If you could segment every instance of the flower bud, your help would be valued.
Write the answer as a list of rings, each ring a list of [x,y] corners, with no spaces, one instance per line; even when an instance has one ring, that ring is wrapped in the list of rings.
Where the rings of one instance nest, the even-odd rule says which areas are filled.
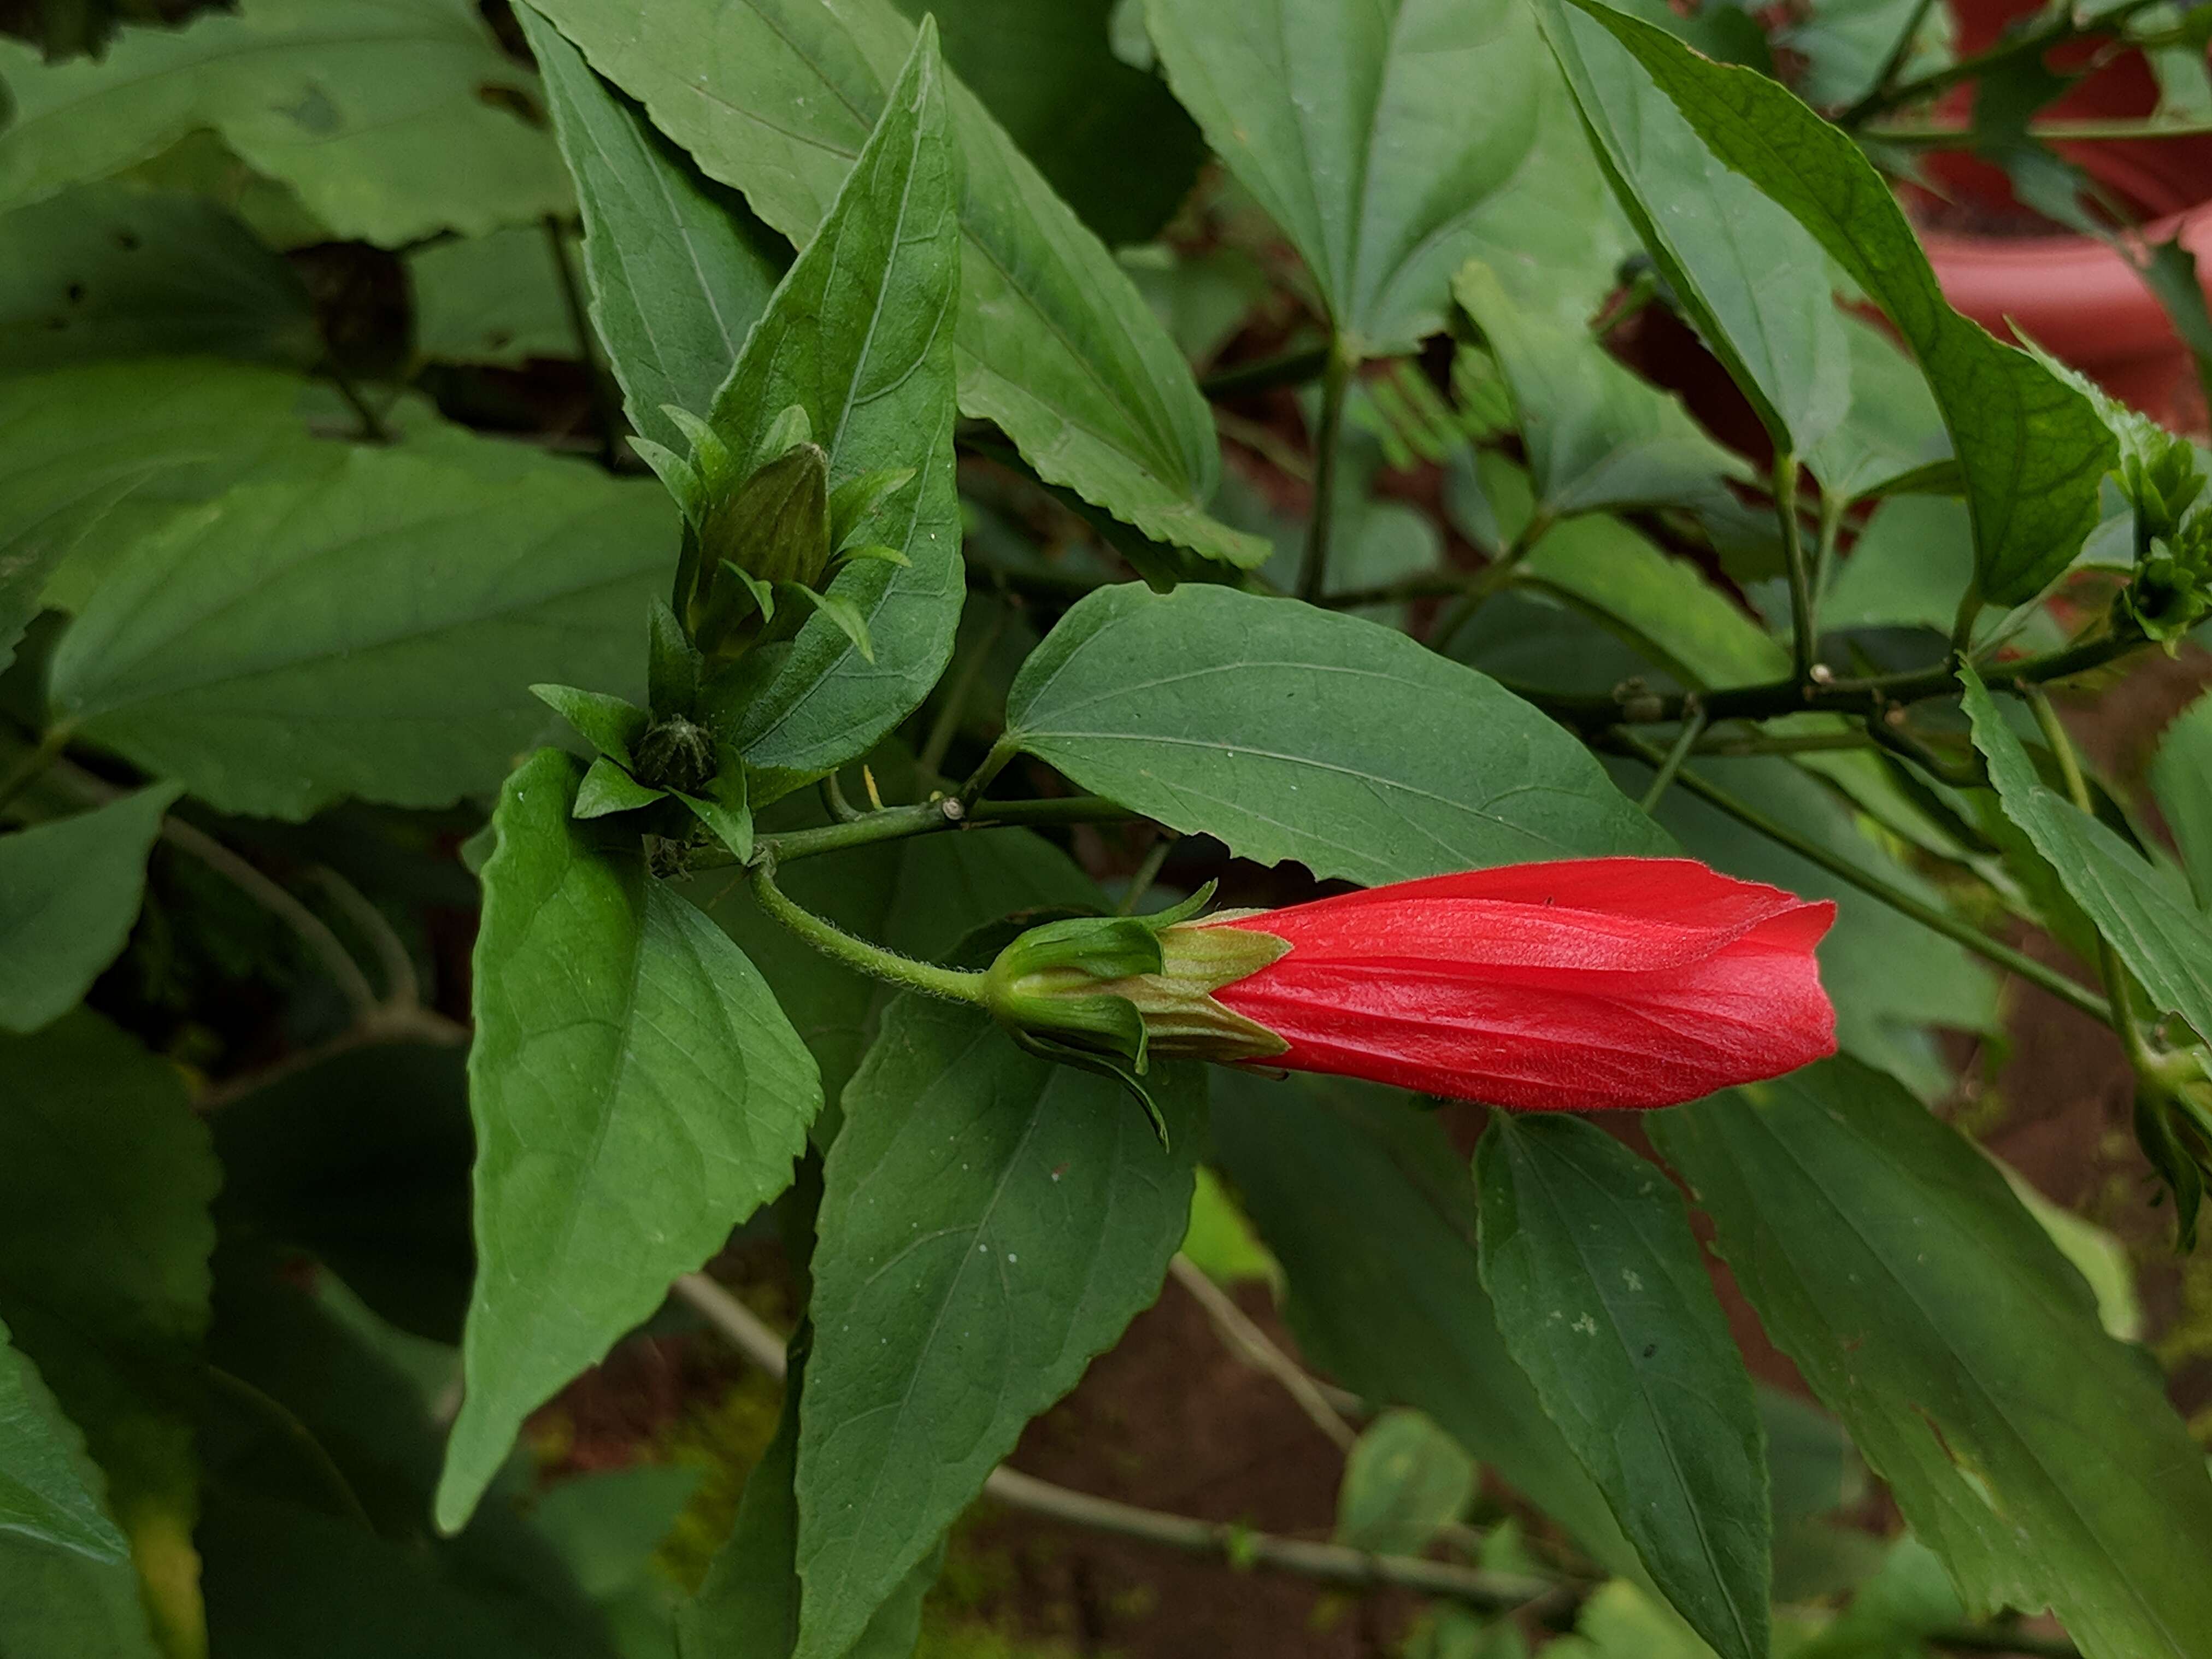
[[[799,442],[754,472],[735,492],[711,506],[698,530],[704,568],[711,571],[725,560],[763,583],[795,582],[812,587],[819,583],[833,554],[826,451],[812,442]]]
[[[651,726],[638,740],[634,748],[634,775],[647,787],[690,794],[700,793],[716,776],[719,768],[715,738],[711,732],[679,714]]]

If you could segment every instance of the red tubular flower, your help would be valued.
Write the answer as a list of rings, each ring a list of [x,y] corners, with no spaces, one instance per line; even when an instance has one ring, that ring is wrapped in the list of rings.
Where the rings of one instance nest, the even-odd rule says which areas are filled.
[[[1528,865],[1418,879],[1277,910],[1187,921],[1161,934],[1170,973],[1178,954],[1176,936],[1231,927],[1286,941],[1288,949],[1256,970],[1212,988],[1214,1001],[1287,1045],[1257,1064],[1360,1077],[1422,1091],[1525,1110],[1662,1107],[1786,1072],[1835,1052],[1833,1008],[1820,983],[1814,947],[1832,925],[1835,906],[1723,876],[1693,860],[1617,858]]]

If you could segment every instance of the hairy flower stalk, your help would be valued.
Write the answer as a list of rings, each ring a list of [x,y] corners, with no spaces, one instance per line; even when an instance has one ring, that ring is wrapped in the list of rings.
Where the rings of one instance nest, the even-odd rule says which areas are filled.
[[[1397,884],[1273,911],[1189,916],[1190,908],[1144,922],[1069,922],[1024,935],[993,967],[991,1003],[1001,1019],[1053,1049],[1085,1052],[1140,1071],[1154,1054],[1356,1076],[1441,1096],[1530,1110],[1657,1108],[1781,1073],[1835,1052],[1833,1010],[1820,982],[1814,948],[1832,923],[1835,908],[1681,860],[1607,859],[1527,865]]]

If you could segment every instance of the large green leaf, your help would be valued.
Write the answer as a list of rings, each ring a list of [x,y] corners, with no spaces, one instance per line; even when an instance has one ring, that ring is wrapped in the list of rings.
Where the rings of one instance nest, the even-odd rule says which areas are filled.
[[[1850,400],[1844,417],[1807,452],[1805,462],[1827,498],[1840,502],[1884,494],[1948,471],[1952,447],[1940,411],[1922,372],[1883,328],[1857,313],[1845,312],[1842,318],[1849,349]]]
[[[1247,566],[1265,557],[1266,548],[1206,515],[1220,468],[1212,422],[1177,349],[1101,242],[1084,228],[974,97],[955,83],[951,96],[952,136],[966,160],[962,286],[957,343],[963,411],[998,422],[1045,478],[1067,486],[1152,537]],[[741,189],[762,219],[797,241],[820,223],[885,103],[886,91],[911,49],[912,29],[882,0],[672,0],[632,16],[588,0],[545,0],[539,5],[604,75],[645,105],[656,125],[690,151],[705,173]]]
[[[1363,1430],[1347,1455],[1339,1491],[1334,1541],[1374,1553],[1421,1554],[1444,1526],[1459,1519],[1476,1490],[1480,1471],[1461,1444],[1421,1412],[1395,1407],[1382,1413]]]
[[[1252,0],[1228,6],[1201,0],[1148,0],[1146,20],[1171,85],[1240,183],[1264,206],[1303,255],[1338,332],[1358,357],[1400,353],[1442,327],[1451,276],[1482,242],[1479,220],[1489,196],[1510,180],[1530,149],[1545,85],[1531,17],[1510,0]]]
[[[1082,785],[1185,832],[1214,835],[1239,855],[1267,864],[1296,858],[1317,875],[1378,884],[1475,866],[1577,855],[1668,851],[1665,836],[1611,786],[1585,749],[1534,708],[1483,677],[1373,623],[1212,586],[1188,586],[1163,597],[1132,583],[1097,591],[1073,607],[1025,665],[1009,696],[1007,741],[1051,763]]]
[[[15,114],[0,137],[0,204],[22,204],[147,161],[198,129],[212,128],[251,167],[286,182],[335,235],[394,245],[450,228],[472,234],[564,209],[568,197],[557,158],[544,131],[515,110],[535,106],[532,80],[504,54],[471,0],[252,0],[240,11],[204,13],[179,29],[125,28],[102,57],[45,64],[27,44],[0,40],[0,70]]]
[[[478,1273],[464,1341],[466,1391],[435,1502],[441,1528],[458,1528],[505,1457],[524,1416],[658,1307],[672,1281],[714,1254],[736,1224],[785,1186],[821,1098],[816,1066],[755,968],[702,914],[647,875],[635,836],[625,846],[568,816],[582,768],[569,756],[542,750],[509,779],[494,821],[499,845],[483,870],[486,902],[474,959],[476,1033],[469,1071],[478,1141],[475,1189]]]
[[[1596,0],[1543,1],[1556,44],[1571,36],[1585,53],[1607,32],[1669,100],[1716,157],[1795,216],[1898,328],[1926,374],[1952,440],[1973,513],[1981,594],[1993,605],[2030,599],[2069,562],[2098,520],[2100,480],[2114,464],[2115,444],[2088,398],[2017,348],[2002,343],[1949,307],[1893,192],[1850,136],[1821,118],[1771,77],[1700,58],[1664,30],[1610,9]],[[1801,451],[1819,434],[1798,434]]]
[[[909,995],[891,1006],[877,1042],[844,1095],[845,1122],[828,1156],[812,1268],[815,1343],[802,1400],[797,1471],[801,1659],[837,1659],[1011,1450],[1027,1419],[1060,1398],[1157,1293],[1167,1263],[1184,1233],[1203,1119],[1205,1078],[1194,1066],[1158,1067],[1150,1082],[1169,1122],[1174,1151],[1164,1152],[1143,1112],[1111,1079],[1026,1054],[977,1009]]]
[[[1849,399],[1849,358],[1826,265],[1812,237],[1783,210],[1723,165],[1604,29],[1558,0],[1536,0],[1535,15],[1565,76],[1614,192],[1678,301],[1749,400],[1778,447],[1807,450],[1842,418]]]
[[[628,416],[636,432],[681,454],[687,441],[663,410],[671,404],[697,415],[708,410],[787,262],[787,250],[731,191],[706,181],[635,105],[612,91],[586,64],[580,53],[527,4],[516,12],[539,64],[562,150],[575,181],[586,229],[584,258],[590,282],[592,317],[624,395]]]
[[[147,1608],[167,1651],[188,1654],[203,1642],[192,1531],[198,1498],[191,1415],[209,1303],[208,1257],[215,1235],[206,1211],[218,1179],[205,1128],[189,1109],[178,1072],[96,1016],[79,1011],[29,1037],[0,1037],[6,1109],[0,1112],[0,1316],[69,1418],[82,1430],[89,1454],[105,1474],[111,1512],[131,1544]],[[18,1582],[23,1552],[10,1545],[0,1570],[0,1639],[12,1656],[32,1633],[65,1615],[93,1644],[52,1653],[136,1653],[143,1639],[125,1571],[50,1565]],[[49,1597],[81,1595],[86,1604],[58,1612]]]
[[[740,662],[728,685],[710,690],[723,728],[744,757],[757,804],[864,754],[928,695],[950,657],[965,592],[952,442],[956,410],[952,319],[963,279],[957,214],[961,159],[949,133],[945,84],[932,30],[924,28],[874,130],[828,214],[779,285],[713,404],[711,421],[736,457],[756,457],[785,408],[800,406],[828,454],[831,489],[881,469],[910,469],[915,476],[872,511],[855,536],[901,551],[908,563],[854,558],[840,571],[830,592],[866,618],[874,649],[871,662],[829,616],[812,616],[786,653],[756,653]]]
[[[193,793],[229,811],[301,817],[348,793],[401,805],[434,805],[491,786],[547,721],[526,687],[541,680],[624,688],[637,678],[639,620],[672,565],[677,515],[658,488],[479,439],[445,443],[436,460],[393,449],[359,448],[311,458],[301,479],[248,483],[178,515],[123,554],[60,642],[50,687],[57,715],[149,769],[183,779]]]
[[[141,907],[148,854],[166,811],[181,787],[166,783],[137,792],[85,814],[36,825],[0,839],[0,1030],[27,1033],[48,1024],[74,1006],[123,947]]]
[[[2092,1293],[1980,1153],[1887,1078],[1845,1059],[1656,1116],[1652,1137],[1717,1224],[1719,1247],[1768,1330],[1889,1486],[1913,1531],[1941,1556],[1977,1614],[2000,1606],[2053,1606],[2091,1659],[2193,1656],[2212,1625],[2212,1579],[2203,1571],[2202,1540],[2212,1534],[2212,1480],[2150,1366],[2102,1332]]]
[[[2008,727],[1975,670],[1962,664],[1960,672],[1974,742],[1984,756],[2006,817],[2019,827],[2161,1012],[2180,1015],[2202,1036],[2212,1036],[2212,921],[2197,910],[2184,884],[2169,868],[2162,871],[2101,823],[2043,782],[2021,740]]]
[[[106,1565],[46,1546],[0,1538],[0,1648],[13,1659],[166,1659],[155,1647],[135,1575],[128,1565]]]
[[[748,1476],[732,1531],[718,1552],[697,1595],[683,1613],[679,1644],[682,1659],[790,1659],[799,1638],[802,1589],[794,1564],[799,1524],[795,1480],[805,1358],[803,1343],[794,1343],[783,1406],[774,1437]],[[939,1553],[932,1549],[907,1575],[869,1617],[860,1637],[840,1654],[840,1659],[911,1659],[918,1637],[922,1599],[936,1579]]]
[[[2162,814],[2172,831],[2200,909],[2212,908],[2212,697],[2200,697],[2183,711],[2163,732],[2150,768],[2150,781]]]
[[[295,272],[226,210],[196,198],[95,184],[0,216],[0,369],[15,374],[97,359],[191,353],[312,367],[323,352],[307,289]]]
[[[1764,1434],[1751,1383],[1710,1282],[1680,1196],[1657,1170],[1595,1127],[1570,1116],[1495,1113],[1477,1152],[1481,1273],[1507,1346],[1602,1492],[1661,1590],[1723,1659],[1764,1659],[1768,1649],[1771,1529]]]
[[[1705,434],[1675,397],[1640,379],[1619,362],[1580,324],[1555,320],[1536,308],[1516,302],[1488,264],[1471,260],[1453,278],[1453,295],[1481,330],[1511,390],[1537,491],[1537,507],[1548,520],[1598,510],[1707,503],[1726,494],[1725,480],[1748,478],[1749,465]]]
[[[1502,1342],[1492,1304],[1479,1278],[1475,1188],[1438,1124],[1398,1092],[1338,1079],[1294,1079],[1277,1083],[1234,1071],[1216,1073],[1212,1122],[1216,1153],[1288,1279],[1287,1316],[1304,1357],[1372,1402],[1421,1409],[1563,1526],[1613,1571],[1635,1571],[1635,1556],[1605,1501]]]
[[[1122,0],[1060,0],[1042,6],[1030,0],[896,0],[902,12],[915,21],[933,14],[942,33],[945,60],[1063,201],[1110,247],[1144,243],[1158,233],[1182,204],[1206,157],[1205,140],[1158,76],[1122,60],[1110,36]]]
[[[82,1433],[64,1414],[28,1358],[14,1349],[0,1322],[0,1533],[14,1534],[112,1564],[128,1560],[130,1547],[106,1511],[103,1479],[86,1452]]]

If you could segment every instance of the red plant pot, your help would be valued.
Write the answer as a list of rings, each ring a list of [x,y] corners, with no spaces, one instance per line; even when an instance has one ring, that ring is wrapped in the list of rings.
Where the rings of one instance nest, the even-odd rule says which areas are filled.
[[[2173,427],[2202,431],[2207,415],[2190,355],[2140,276],[2118,251],[2089,237],[2054,230],[2003,235],[1923,226],[1920,235],[1946,295],[1956,308],[2005,337],[2016,328],[2124,399]],[[2212,272],[2212,137],[2088,142],[2053,146],[2146,220],[2142,233],[2151,243],[2176,238]],[[2045,112],[2049,119],[2140,119],[2155,109],[2159,92],[2142,55],[2130,52],[2083,80]],[[1924,169],[1957,210],[2033,226],[2001,170],[1964,152],[1933,152]],[[1961,56],[1996,42],[2008,21],[2042,9],[2037,0],[1951,0]],[[1940,113],[1963,125],[1971,114],[1972,87],[1960,87],[1939,103]],[[2095,47],[2087,42],[2052,56],[2055,67],[2084,58]],[[1908,189],[1905,195],[1926,210],[1936,199]]]

